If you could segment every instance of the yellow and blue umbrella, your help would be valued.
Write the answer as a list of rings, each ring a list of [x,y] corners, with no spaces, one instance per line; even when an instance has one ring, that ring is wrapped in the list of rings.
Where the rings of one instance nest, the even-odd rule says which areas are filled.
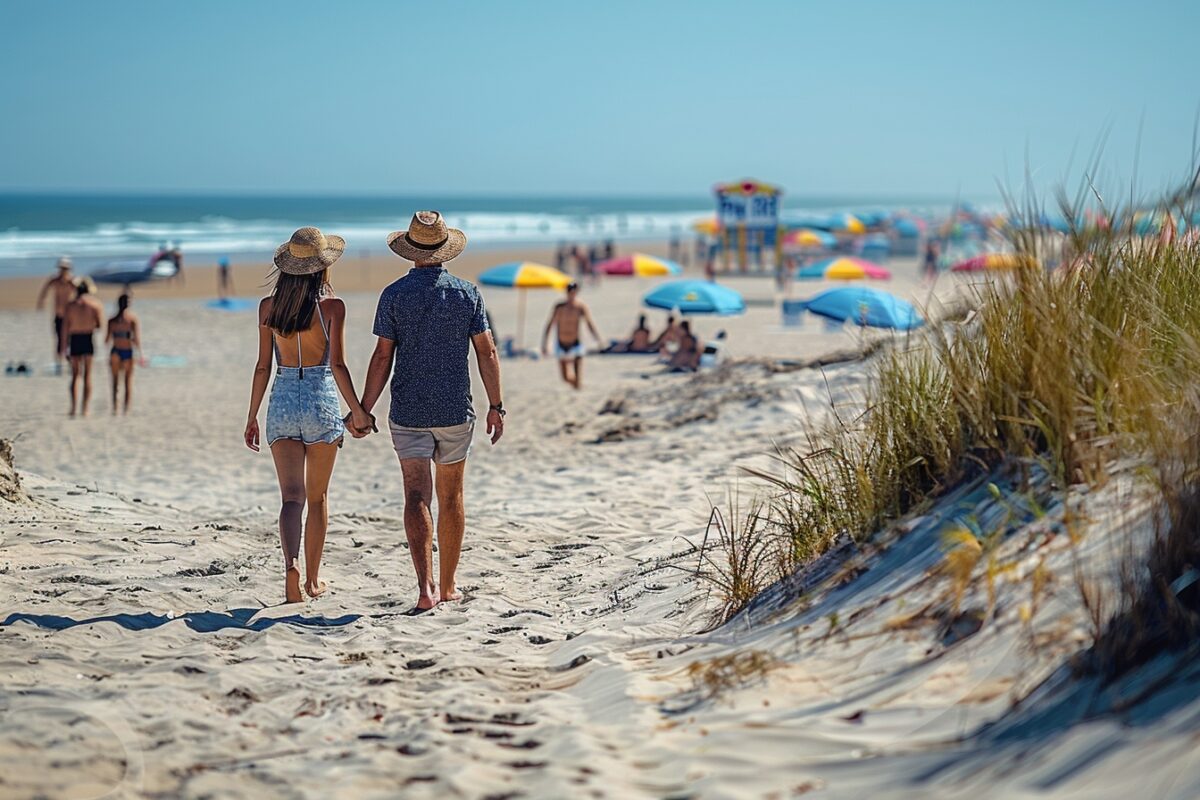
[[[843,256],[823,260],[799,269],[798,277],[805,279],[832,279],[845,280],[878,279],[885,280],[891,278],[891,272],[885,268],[864,259]]]
[[[790,231],[783,238],[783,245],[803,247],[824,247],[833,248],[837,243],[837,239],[833,234],[823,231],[819,231],[806,228]]]
[[[642,300],[647,307],[679,312],[683,314],[707,314],[730,315],[743,313],[745,309],[744,300],[738,292],[715,283],[699,280],[680,280],[666,283],[649,292]]]
[[[571,277],[552,267],[531,262],[511,262],[492,267],[480,274],[479,281],[485,285],[520,289],[517,311],[517,348],[523,347],[526,289],[565,289],[572,281]]]
[[[830,221],[831,227],[835,230],[855,234],[865,233],[866,227],[863,222],[853,215],[848,213],[843,213],[832,216]]]
[[[545,288],[562,289],[572,282],[571,277],[552,267],[531,262],[510,262],[490,268],[479,275],[480,282],[485,285],[515,288]]]
[[[599,271],[609,275],[617,275],[647,277],[672,276],[681,274],[682,270],[679,264],[671,260],[659,258],[640,253],[634,253],[630,255],[605,261],[596,266]]]

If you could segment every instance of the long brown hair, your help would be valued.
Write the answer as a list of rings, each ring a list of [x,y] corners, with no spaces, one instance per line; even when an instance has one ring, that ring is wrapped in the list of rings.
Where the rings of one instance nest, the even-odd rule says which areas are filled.
[[[272,297],[273,301],[266,322],[267,326],[284,336],[300,331],[307,330],[311,325],[314,312],[327,283],[327,269],[319,272],[303,275],[297,275],[281,272],[277,275]]]

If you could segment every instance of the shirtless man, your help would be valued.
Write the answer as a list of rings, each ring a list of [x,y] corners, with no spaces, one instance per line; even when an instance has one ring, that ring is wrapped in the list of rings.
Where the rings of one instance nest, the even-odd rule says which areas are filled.
[[[104,324],[103,307],[91,294],[93,288],[90,280],[84,278],[77,281],[76,298],[69,303],[64,310],[64,333],[67,340],[67,352],[71,368],[70,393],[71,397],[70,416],[75,417],[78,408],[82,416],[87,416],[91,393],[91,371],[94,352],[94,333]],[[82,404],[77,404],[77,385],[82,376]]]
[[[66,348],[66,342],[63,330],[63,322],[65,309],[75,296],[75,282],[71,274],[72,266],[70,259],[65,257],[58,260],[57,273],[44,284],[37,298],[37,309],[41,310],[44,306],[47,295],[53,292],[54,302],[54,311],[55,363],[56,371],[61,372],[62,362]]]
[[[591,334],[600,346],[604,345],[587,305],[578,299],[579,284],[573,282],[567,286],[566,300],[556,304],[544,330],[542,349],[543,355],[549,356],[548,342],[552,330],[556,329],[555,354],[559,362],[561,376],[563,380],[577,390],[581,388],[581,368],[584,349],[580,334],[580,323],[581,319],[585,322]]]

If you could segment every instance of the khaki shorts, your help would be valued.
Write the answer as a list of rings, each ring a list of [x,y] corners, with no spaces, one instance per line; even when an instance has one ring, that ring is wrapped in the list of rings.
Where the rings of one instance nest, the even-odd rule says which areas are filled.
[[[394,447],[399,459],[431,459],[438,464],[452,464],[464,461],[468,456],[472,443],[475,424],[474,419],[457,426],[426,428],[412,428],[399,426],[389,421],[389,427]]]

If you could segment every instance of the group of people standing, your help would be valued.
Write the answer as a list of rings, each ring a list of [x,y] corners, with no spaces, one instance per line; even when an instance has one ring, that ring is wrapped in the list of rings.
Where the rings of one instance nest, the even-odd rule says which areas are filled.
[[[103,306],[96,297],[94,284],[89,278],[73,276],[71,259],[61,258],[57,266],[57,273],[44,284],[38,296],[37,308],[45,307],[47,297],[52,297],[54,305],[54,352],[56,369],[60,370],[64,358],[70,366],[70,416],[88,416],[92,391],[92,365],[96,353],[95,338],[97,331],[104,330],[104,344],[111,346],[109,357],[111,384],[112,413],[128,413],[132,398],[135,355],[141,352],[141,324],[136,314],[130,309],[131,297],[127,292],[119,296],[115,313],[106,320]]]
[[[585,245],[560,242],[555,248],[555,268],[563,272],[571,271],[579,282],[585,279],[598,280],[597,264],[616,258],[615,243],[610,239],[600,243]]]

